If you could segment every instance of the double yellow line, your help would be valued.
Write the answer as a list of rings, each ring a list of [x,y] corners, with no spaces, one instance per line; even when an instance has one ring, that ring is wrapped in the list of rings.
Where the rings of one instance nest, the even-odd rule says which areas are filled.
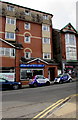
[[[44,118],[44,116],[45,116],[53,110],[59,106],[63,103],[64,103],[73,97],[78,96],[78,94],[75,94],[71,95],[67,97],[64,99],[62,99],[58,100],[58,101],[47,108],[34,117],[32,120],[36,120],[34,119],[38,120],[42,118]]]

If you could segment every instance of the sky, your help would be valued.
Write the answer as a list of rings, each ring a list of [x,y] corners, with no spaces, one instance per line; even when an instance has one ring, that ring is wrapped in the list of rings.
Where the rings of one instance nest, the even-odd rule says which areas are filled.
[[[49,13],[53,15],[53,16],[52,20],[53,28],[60,29],[61,29],[65,26],[70,22],[73,26],[75,29],[76,27],[76,3],[78,0],[0,0],[3,1],[13,3],[19,5],[30,8],[41,11]]]

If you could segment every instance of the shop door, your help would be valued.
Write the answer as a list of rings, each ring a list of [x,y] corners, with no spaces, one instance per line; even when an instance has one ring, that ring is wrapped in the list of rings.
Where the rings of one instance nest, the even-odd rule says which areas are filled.
[[[50,81],[53,81],[55,77],[55,68],[50,68],[49,71],[50,75],[49,73]]]

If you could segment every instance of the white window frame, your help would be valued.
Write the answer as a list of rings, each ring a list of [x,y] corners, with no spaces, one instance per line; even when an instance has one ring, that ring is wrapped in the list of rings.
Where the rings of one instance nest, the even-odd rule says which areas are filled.
[[[15,10],[13,6],[9,5],[7,7],[8,12],[9,11],[14,11]]]
[[[24,55],[26,59],[30,59],[31,57],[31,52],[25,52]],[[28,57],[26,57],[26,53],[28,53]]]
[[[15,49],[11,48],[10,49],[10,56],[13,57],[15,56]],[[14,55],[13,56],[13,54],[14,54]]]
[[[4,48],[5,50],[5,56],[10,56],[10,48]]]
[[[30,30],[30,23],[25,23],[24,26],[25,29]]]
[[[51,58],[51,53],[43,53],[43,59],[52,59]],[[45,54],[47,57],[45,58]],[[49,55],[50,57],[48,57]]]
[[[6,19],[6,23],[9,24],[17,25],[16,24],[16,19],[7,17]]]
[[[0,54],[0,56],[4,56],[11,57],[15,57],[15,49],[13,48],[8,48],[0,47],[0,49],[3,49],[3,54]],[[7,55],[6,53],[7,49],[9,54]],[[14,50],[14,54],[13,56],[13,52]]]
[[[45,31],[50,31],[50,26],[48,25],[42,25],[42,30]]]
[[[50,44],[50,38],[43,37],[45,38],[41,39],[43,40],[43,44]]]
[[[77,54],[76,47],[71,47],[73,46],[69,47],[71,46],[67,47],[66,48],[66,59],[69,60],[77,60]]]
[[[31,41],[31,37],[29,36],[25,36],[24,40],[26,44],[27,43],[30,43]],[[28,39],[28,41],[25,40]]]
[[[10,39],[15,40],[15,33],[11,32],[6,32],[5,35],[5,39]],[[11,35],[12,33],[14,37],[12,39],[12,35]],[[8,36],[8,37],[7,38],[7,36]]]
[[[66,33],[65,36],[65,41],[66,45],[76,45],[76,38],[74,34],[70,34]],[[74,42],[71,42],[71,38],[72,36],[74,38],[73,41]],[[70,37],[70,36],[71,36],[71,37]]]
[[[3,56],[4,54],[4,48],[2,47],[0,47],[0,56]]]
[[[48,20],[48,18],[49,20],[48,15],[43,15],[43,19]]]

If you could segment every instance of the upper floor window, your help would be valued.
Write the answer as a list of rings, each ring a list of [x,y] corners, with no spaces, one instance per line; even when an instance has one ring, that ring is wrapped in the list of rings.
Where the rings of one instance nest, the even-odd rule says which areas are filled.
[[[77,58],[77,56],[76,47],[66,47],[66,59],[69,60],[76,60]]]
[[[16,23],[16,19],[10,18],[6,18],[6,22],[7,24],[11,24],[15,25]]]
[[[76,45],[76,39],[74,34],[65,34],[65,37],[66,45]]]
[[[15,49],[13,48],[8,48],[0,47],[0,55],[3,56],[11,56],[11,57],[15,56]]]
[[[31,52],[25,52],[25,57],[26,59],[30,59],[31,55]]]
[[[9,5],[7,7],[8,12],[9,11],[14,11],[14,7]]]
[[[28,29],[29,31],[30,27],[30,23],[25,23],[25,29]]]
[[[50,31],[50,27],[47,25],[42,25],[42,30],[45,31]]]
[[[30,43],[30,36],[25,36],[25,40],[23,40],[27,43]]]
[[[25,11],[25,15],[30,15],[30,11],[26,10]]]
[[[43,53],[43,59],[51,59],[51,54],[49,53]]]
[[[43,38],[43,44],[50,44],[50,38]]]
[[[43,19],[48,20],[48,15],[43,15]]]
[[[10,32],[6,32],[5,35],[6,40],[7,39],[11,39],[15,40],[15,33]]]

